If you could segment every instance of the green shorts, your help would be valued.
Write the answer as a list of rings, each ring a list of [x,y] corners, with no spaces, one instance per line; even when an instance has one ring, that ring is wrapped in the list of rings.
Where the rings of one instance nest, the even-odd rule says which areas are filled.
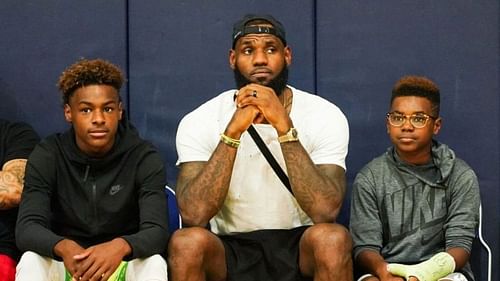
[[[107,280],[110,281],[126,281],[126,273],[128,262],[122,261],[118,267],[115,271]],[[70,273],[66,270],[65,279],[65,281],[71,281],[72,279],[72,277]]]

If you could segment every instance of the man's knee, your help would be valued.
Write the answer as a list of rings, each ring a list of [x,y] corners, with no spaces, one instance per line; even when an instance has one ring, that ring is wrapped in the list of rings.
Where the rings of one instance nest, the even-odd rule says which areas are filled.
[[[325,223],[314,225],[308,228],[302,237],[300,244],[300,250],[299,263],[301,271],[304,275],[317,277],[318,279],[323,280],[334,278],[336,280],[352,280],[352,261],[351,257],[352,247],[352,241],[347,229],[341,225]]]
[[[304,235],[304,240],[314,248],[319,249],[330,249],[334,248],[338,251],[345,251],[350,253],[352,246],[352,240],[350,234],[346,228],[339,224],[333,224],[325,223],[323,224],[317,224],[312,226],[307,229]]]
[[[168,260],[169,272],[174,280],[178,276],[191,280],[201,280],[201,276],[210,276],[209,280],[224,280],[226,275],[225,252],[224,246],[221,240],[214,234],[204,228],[196,227],[190,227],[177,230],[172,236],[169,243],[168,256]]]
[[[170,240],[168,248],[169,256],[176,255],[199,255],[203,253],[210,244],[213,239],[213,235],[207,230],[203,228],[199,227],[189,227],[180,229],[174,232]]]

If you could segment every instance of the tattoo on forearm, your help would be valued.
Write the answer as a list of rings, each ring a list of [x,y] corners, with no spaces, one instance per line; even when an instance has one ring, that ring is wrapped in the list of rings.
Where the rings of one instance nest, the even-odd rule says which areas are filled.
[[[6,162],[0,172],[0,209],[4,209],[11,208],[15,206],[19,203],[20,198],[23,187],[24,175],[26,164],[27,159],[16,159]]]
[[[180,200],[186,202],[190,210],[200,209],[201,206],[208,207],[215,214],[223,203],[226,197],[232,172],[236,151],[231,151],[232,148],[227,147],[223,144],[218,146],[210,159],[206,162],[188,163],[182,164],[177,183],[178,193]]]
[[[344,182],[345,175],[343,169],[334,165],[324,165],[316,166],[312,161],[307,153],[300,143],[289,143],[282,145],[282,151],[285,158],[288,173],[295,196],[306,213],[312,209],[315,204],[329,204],[335,206],[341,203],[343,198]]]
[[[20,183],[23,183],[25,171],[27,160],[25,159],[15,159],[9,161],[5,163],[2,169],[2,171],[7,171],[11,173],[16,176],[16,177]]]

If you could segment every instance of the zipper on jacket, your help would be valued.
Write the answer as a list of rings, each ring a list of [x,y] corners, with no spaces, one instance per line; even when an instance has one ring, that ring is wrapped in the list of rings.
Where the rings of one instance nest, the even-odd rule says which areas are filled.
[[[97,197],[97,185],[95,179],[91,175],[90,183],[91,181],[91,190],[92,198],[91,202],[93,211],[92,217],[93,215],[93,220],[92,220],[94,223],[93,228],[92,226],[94,232],[97,231],[98,225],[99,225],[98,218]],[[86,165],[84,179],[82,180],[86,183],[89,178],[90,169],[90,165]]]
[[[92,186],[92,196],[93,200],[92,201],[94,213],[94,221],[98,222],[98,216],[97,218],[98,213],[97,206],[97,188],[96,183],[97,182],[93,181]],[[98,224],[97,222],[96,226],[96,228]]]
[[[86,182],[87,180],[90,168],[90,165],[87,165],[85,170],[84,179],[83,177],[83,182]]]

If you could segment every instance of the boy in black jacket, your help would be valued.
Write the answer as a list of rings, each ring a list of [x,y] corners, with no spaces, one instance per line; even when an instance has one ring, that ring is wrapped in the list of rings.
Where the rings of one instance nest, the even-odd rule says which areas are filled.
[[[149,280],[167,280],[166,263],[160,255],[164,252],[168,240],[167,217],[167,205],[164,193],[165,179],[164,167],[160,156],[153,146],[140,138],[135,128],[126,120],[119,93],[123,80],[122,72],[110,62],[98,60],[81,60],[71,66],[62,73],[58,85],[63,95],[64,112],[65,118],[72,126],[67,132],[50,136],[37,146],[28,160],[25,183],[16,231],[16,240],[20,249],[26,251],[17,268],[17,280]]]

